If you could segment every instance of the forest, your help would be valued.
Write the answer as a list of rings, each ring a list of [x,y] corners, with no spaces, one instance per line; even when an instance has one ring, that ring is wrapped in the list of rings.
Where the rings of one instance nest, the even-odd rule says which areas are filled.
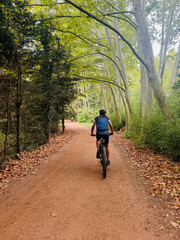
[[[60,120],[64,131],[64,119],[69,119],[73,116],[77,122],[86,123],[92,123],[101,108],[106,109],[107,114],[111,120],[116,131],[123,131],[126,137],[132,140],[137,148],[144,144],[156,152],[168,154],[173,160],[179,161],[180,157],[180,75],[179,68],[180,58],[179,31],[179,15],[180,6],[178,0],[106,0],[90,0],[86,1],[78,0],[0,0],[0,166],[10,157],[17,157],[22,150],[31,151],[41,145],[48,143],[50,136],[59,130]]]

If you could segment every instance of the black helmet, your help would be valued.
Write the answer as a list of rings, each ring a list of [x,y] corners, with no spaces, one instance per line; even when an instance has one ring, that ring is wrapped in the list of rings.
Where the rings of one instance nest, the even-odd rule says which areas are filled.
[[[102,109],[99,111],[100,115],[105,115],[106,113],[107,112],[103,109]]]

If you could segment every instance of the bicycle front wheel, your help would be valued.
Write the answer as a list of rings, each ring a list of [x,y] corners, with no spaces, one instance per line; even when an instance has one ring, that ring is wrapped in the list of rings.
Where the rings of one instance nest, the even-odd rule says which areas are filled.
[[[107,147],[103,146],[103,159],[101,160],[103,160],[102,164],[103,170],[103,177],[106,178],[107,162],[107,159],[106,148]]]

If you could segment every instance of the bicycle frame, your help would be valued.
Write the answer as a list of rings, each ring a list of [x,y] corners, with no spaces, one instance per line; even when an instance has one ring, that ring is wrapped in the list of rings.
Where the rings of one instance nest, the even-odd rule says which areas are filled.
[[[100,143],[100,147],[99,147],[101,159],[101,162],[103,170],[103,177],[106,178],[107,161],[107,156],[106,147],[107,147],[105,143],[105,140],[102,138],[101,137]]]
[[[101,158],[100,156],[100,161],[102,165],[103,171],[103,177],[106,178],[107,161],[107,150],[106,152],[107,145],[105,143],[105,139],[101,138],[100,142],[99,151],[100,149],[100,154]],[[92,136],[96,136],[94,133]]]

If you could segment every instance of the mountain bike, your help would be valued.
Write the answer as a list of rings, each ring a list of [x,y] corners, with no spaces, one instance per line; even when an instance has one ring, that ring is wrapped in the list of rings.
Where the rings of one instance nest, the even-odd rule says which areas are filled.
[[[103,172],[103,177],[106,178],[107,162],[108,159],[107,158],[106,146],[105,139],[101,138],[100,143],[100,148],[99,146],[100,154],[100,161],[102,166]],[[92,136],[96,136],[94,133]],[[109,136],[112,135],[110,132]]]

